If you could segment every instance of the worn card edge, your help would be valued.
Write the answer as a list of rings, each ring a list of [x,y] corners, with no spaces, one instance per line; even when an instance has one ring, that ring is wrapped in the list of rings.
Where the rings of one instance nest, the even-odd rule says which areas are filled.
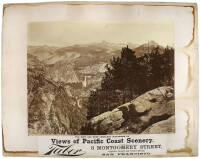
[[[194,62],[195,74],[198,74],[198,69],[199,64],[198,59],[198,53],[199,49],[198,44],[198,26],[197,3],[193,3],[171,2],[109,2],[101,1],[103,2],[93,1],[94,2],[88,1],[69,1],[65,2],[59,1],[61,2],[49,2],[27,3],[8,3],[3,5],[3,18],[4,18],[4,15],[5,11],[8,7],[19,6],[25,6],[29,7],[36,6],[51,4],[53,5],[57,4],[70,5],[119,5],[129,5],[129,6],[133,5],[154,6],[174,6],[185,7],[189,7],[193,8],[193,20],[194,24],[193,29],[193,35],[191,40],[190,41],[184,48],[188,48],[194,44],[195,45],[195,49],[193,53],[195,54]],[[198,142],[196,142],[194,152],[192,152],[192,148],[188,147],[187,141],[189,134],[189,124],[187,124],[187,134],[185,138],[185,148],[176,150],[167,150],[167,154],[165,155],[161,155],[143,156],[146,157],[155,157],[176,156],[187,156],[187,154],[190,156],[197,156],[198,154]],[[4,156],[40,156],[37,151],[9,151],[5,149],[4,141],[3,126],[3,121],[2,123],[2,151]],[[198,111],[199,113],[198,104],[198,93],[199,95],[198,86],[198,82],[199,78],[197,77],[194,82],[196,87],[194,87],[195,104],[196,106],[194,107],[196,114],[194,114],[194,119],[198,118]],[[196,128],[195,133],[195,138],[198,139],[198,122],[197,120],[194,127]],[[94,155],[95,156],[84,156],[84,158],[94,157],[98,157]],[[4,32],[4,28],[2,27],[2,33]],[[2,50],[2,55],[4,54],[3,49],[0,49]],[[129,156],[124,156],[124,158],[131,157]],[[130,156],[135,158],[138,156]],[[3,26],[4,19],[3,19],[2,26]],[[3,40],[2,42],[2,48],[3,48]],[[3,104],[3,99],[2,101],[2,106]],[[3,75],[2,78],[3,80]]]

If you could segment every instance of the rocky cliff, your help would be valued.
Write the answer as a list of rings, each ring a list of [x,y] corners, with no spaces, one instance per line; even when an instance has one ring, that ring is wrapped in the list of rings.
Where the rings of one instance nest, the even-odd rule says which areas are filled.
[[[174,119],[175,108],[174,105],[174,91],[172,87],[168,87],[160,87],[153,90],[149,91],[133,100],[114,109],[114,110],[106,112],[95,117],[90,120],[85,128],[83,133],[92,134],[127,134],[150,133],[159,133],[159,129],[158,131],[157,128],[162,128],[162,133],[171,133],[175,131],[171,125],[174,125],[175,120]],[[167,127],[168,124],[168,129]]]
[[[76,98],[72,96],[70,90],[74,88],[70,88],[72,87],[61,82],[56,82],[51,79],[49,79],[45,70],[46,67],[35,58],[30,56],[28,59],[28,95],[28,127],[29,135],[40,135],[55,134],[53,135],[60,134],[80,134],[80,131],[86,120],[86,111],[84,107],[80,107],[78,102]]]

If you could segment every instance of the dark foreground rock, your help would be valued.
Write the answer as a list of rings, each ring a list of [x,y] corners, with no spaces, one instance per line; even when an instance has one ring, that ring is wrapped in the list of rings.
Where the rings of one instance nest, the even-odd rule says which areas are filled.
[[[174,95],[174,91],[172,87],[163,86],[165,87],[160,87],[153,90],[149,91],[133,100],[132,101],[122,105],[111,111],[106,112],[97,116],[93,118],[88,122],[86,127],[83,133],[86,134],[127,134],[131,133],[131,134],[135,133],[136,134],[141,133],[145,131],[144,133],[158,133],[153,128],[147,129],[153,125],[155,127],[162,127],[163,124],[163,127],[167,125],[170,129],[162,129],[162,133],[170,133],[175,132],[173,128],[175,124],[173,119],[168,122],[162,123],[160,126],[153,124],[169,119],[174,115],[175,111]]]

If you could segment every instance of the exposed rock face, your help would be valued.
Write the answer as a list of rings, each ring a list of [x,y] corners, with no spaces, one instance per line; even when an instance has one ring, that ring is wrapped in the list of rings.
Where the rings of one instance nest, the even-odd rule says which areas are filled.
[[[32,59],[35,60],[32,66],[29,62],[28,73],[28,127],[29,135],[33,135],[62,134],[80,134],[82,125],[86,122],[86,111],[83,107],[78,106],[77,99],[72,96],[70,91],[71,89],[69,85],[65,85],[61,83],[58,83],[48,78],[43,65],[39,63],[36,59]]]
[[[154,124],[149,127],[144,131],[141,133],[148,134],[159,134],[168,133],[175,132],[175,117],[174,115],[172,116],[166,120],[163,120]]]
[[[132,101],[122,105],[111,111],[103,113],[91,119],[88,123],[85,131],[90,134],[117,134],[142,133],[146,129],[154,124],[167,119],[174,115],[175,111],[174,96],[174,91],[172,87],[163,86],[165,87],[160,87],[153,90],[149,91],[133,100]],[[174,131],[174,129],[168,130],[163,129],[163,133],[170,133]],[[175,125],[174,120],[170,120],[170,122],[165,122],[164,125],[169,124]],[[144,133],[155,133],[157,132],[151,129]]]

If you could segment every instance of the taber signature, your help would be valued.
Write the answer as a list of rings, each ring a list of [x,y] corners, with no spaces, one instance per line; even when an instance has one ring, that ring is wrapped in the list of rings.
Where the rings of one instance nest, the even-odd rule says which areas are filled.
[[[50,150],[43,155],[53,155],[68,156],[80,156],[84,154],[86,153],[81,149],[75,149],[74,150],[73,145],[67,145],[65,146],[57,144],[52,144],[49,148]]]

